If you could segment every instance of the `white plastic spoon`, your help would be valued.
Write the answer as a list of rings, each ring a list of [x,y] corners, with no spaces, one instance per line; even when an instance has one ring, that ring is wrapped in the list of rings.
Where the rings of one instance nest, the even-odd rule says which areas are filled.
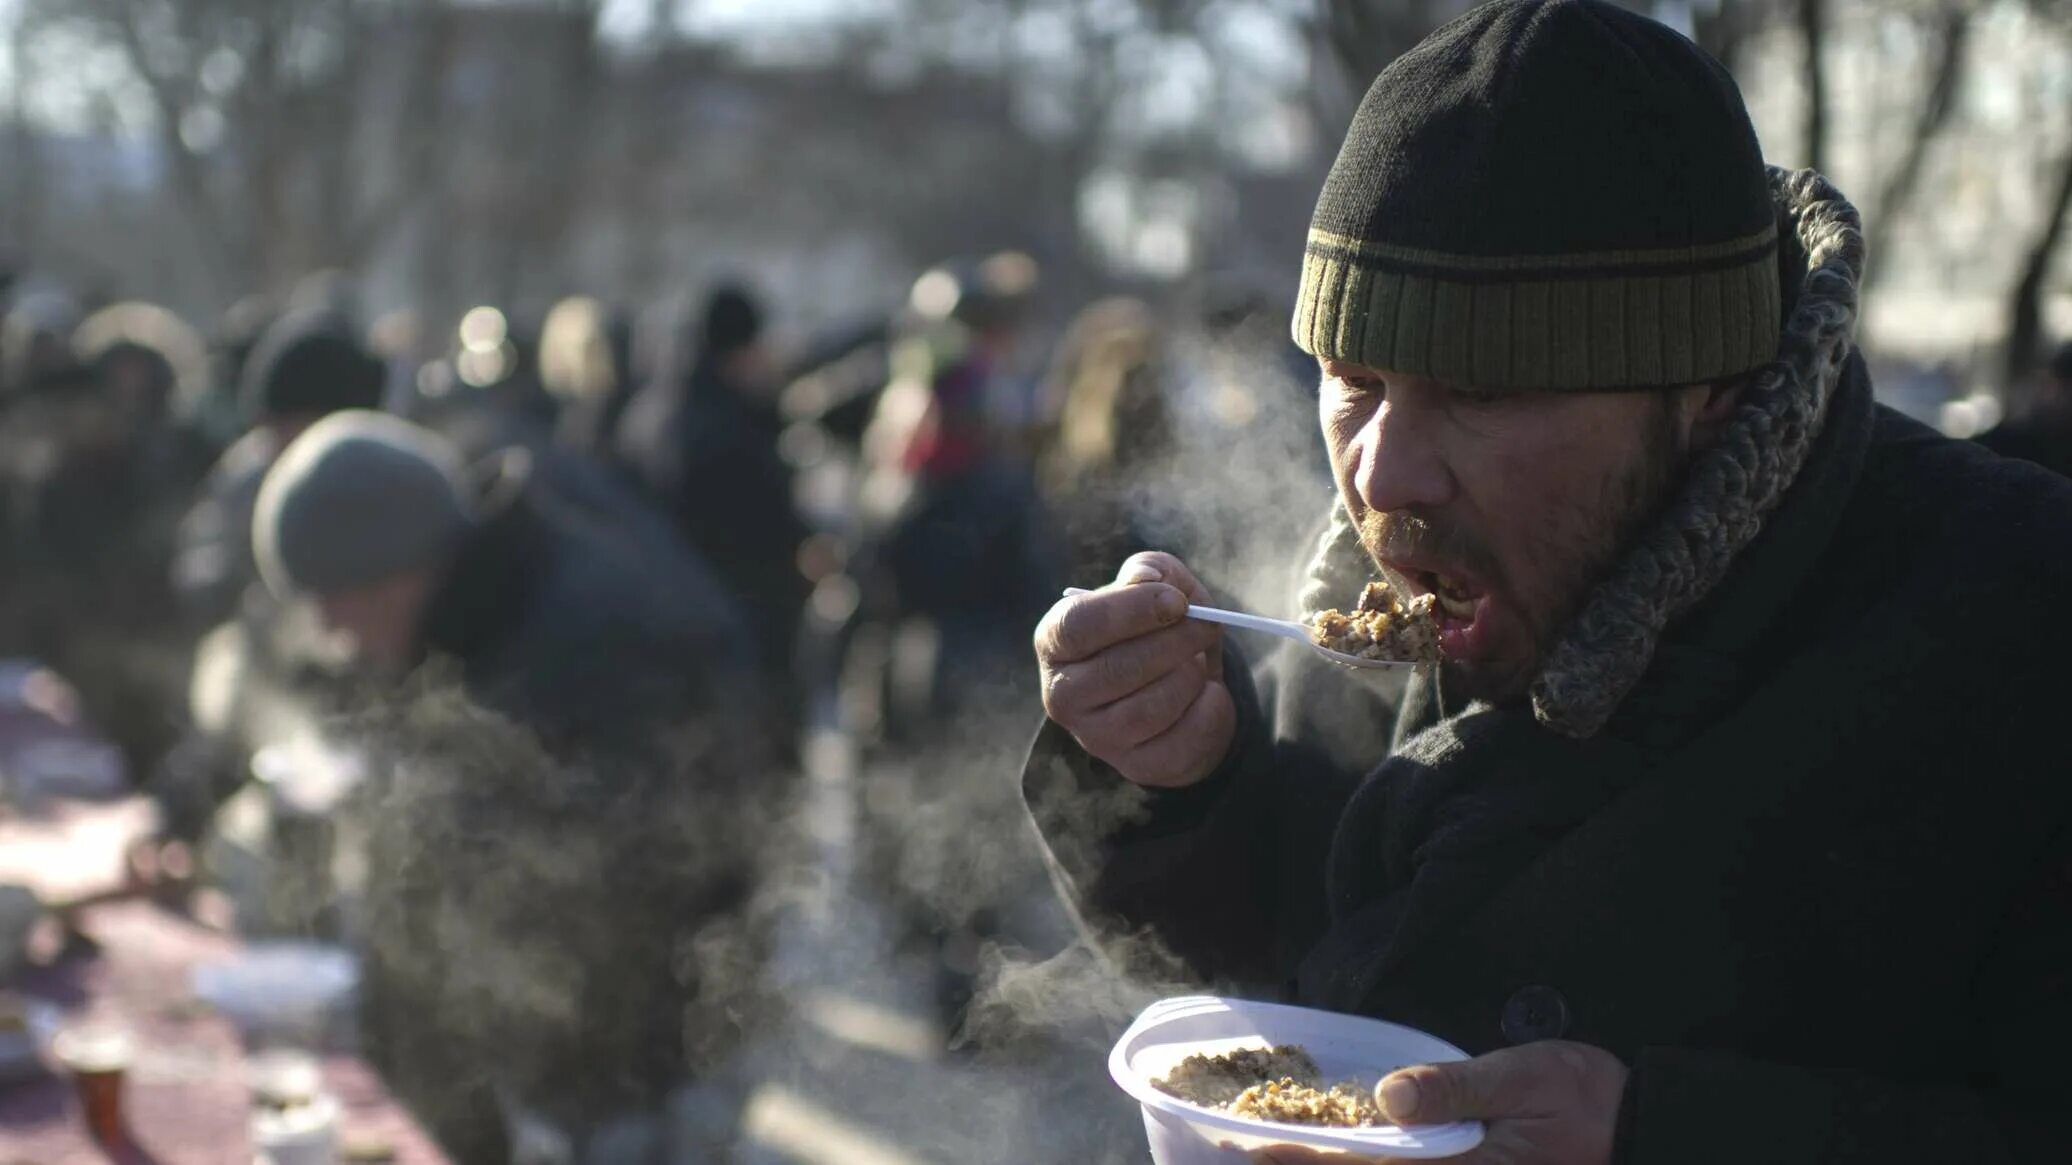
[[[1363,669],[1414,666],[1416,661],[1402,660],[1370,659],[1331,650],[1316,643],[1308,628],[1299,623],[1210,607],[1188,605],[1186,615],[1190,618],[1264,633],[1301,642],[1320,655],[1343,666]],[[1073,587],[1063,590],[1065,598],[1091,593],[1089,589]]]

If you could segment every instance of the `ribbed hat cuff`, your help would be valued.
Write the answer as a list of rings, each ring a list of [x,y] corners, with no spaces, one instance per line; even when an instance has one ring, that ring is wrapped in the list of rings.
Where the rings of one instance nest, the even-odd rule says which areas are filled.
[[[1295,342],[1311,356],[1483,388],[1593,389],[1648,388],[1707,382],[1746,373],[1774,358],[1783,322],[1775,226],[1744,238],[1702,247],[1538,257],[1463,256],[1363,241],[1316,228],[1310,232],[1292,331]]]

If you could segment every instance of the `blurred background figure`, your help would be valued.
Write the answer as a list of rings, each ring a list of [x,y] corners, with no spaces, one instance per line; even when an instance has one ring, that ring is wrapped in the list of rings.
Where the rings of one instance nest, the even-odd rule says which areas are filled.
[[[378,407],[383,391],[382,365],[356,340],[348,321],[328,310],[302,310],[273,322],[247,356],[235,359],[240,372],[240,412],[250,427],[222,454],[181,525],[179,552],[173,566],[173,579],[197,626],[213,627],[231,616],[257,576],[251,544],[252,515],[261,480],[282,451],[309,426],[333,412]]]
[[[0,325],[0,382],[10,400],[20,400],[78,384],[86,373],[71,345],[71,335],[82,319],[81,308],[69,294],[44,287],[22,295],[11,302]]]
[[[940,265],[917,278],[889,345],[888,377],[862,438],[851,571],[859,589],[841,673],[843,699],[879,754],[900,761],[871,774],[863,794],[860,872],[890,909],[901,946],[927,964],[936,1022],[953,1031],[964,1022],[987,947],[1003,941],[1001,912],[1021,902],[1007,866],[986,857],[993,831],[972,828],[998,809],[991,791],[965,780],[970,757],[985,747],[967,734],[1013,707],[1022,693],[1012,664],[1026,652],[1031,630],[1060,584],[1053,537],[1038,497],[1030,458],[1035,394],[1019,374],[1032,323],[1038,270],[1027,254],[1003,251],[980,262]]]
[[[766,339],[763,309],[747,288],[728,281],[710,291],[694,330],[680,338],[689,360],[669,360],[626,410],[617,436],[620,452],[651,494],[676,520],[686,540],[706,559],[748,620],[760,657],[783,688],[791,684],[795,637],[806,588],[797,560],[807,532],[794,503],[792,470],[778,448],[784,425],[776,407],[781,372]]]
[[[121,746],[133,779],[141,780],[180,733],[179,696],[185,666],[186,641],[178,629],[167,574],[180,504],[210,456],[204,438],[184,427],[178,413],[198,390],[202,348],[193,331],[162,307],[121,303],[75,323],[67,300],[47,294],[18,304],[10,311],[0,345],[14,387],[0,432],[8,504],[10,613],[16,620],[10,654],[42,660],[77,688],[86,718]]]
[[[1999,424],[1978,439],[2001,455],[2031,461],[2064,474],[2072,474],[2072,340],[2060,344],[2046,367],[2034,376],[2026,391],[2016,398],[2014,410]]]
[[[368,681],[352,704],[379,777],[365,799],[371,813],[366,1032],[376,1064],[463,1157],[493,1156],[513,1106],[582,1138],[596,1123],[649,1111],[726,1049],[727,1032],[742,1022],[739,987],[703,982],[677,959],[687,944],[723,942],[753,958],[744,908],[781,790],[766,777],[749,722],[759,679],[735,609],[672,545],[623,541],[579,521],[527,481],[528,457],[518,449],[471,468],[449,442],[393,416],[346,411],[313,425],[268,472],[253,525],[263,575],[277,597],[309,596],[327,629],[345,638],[352,673]],[[457,970],[424,937],[447,925],[465,929],[483,977]],[[554,1019],[520,1006],[534,991],[563,993]],[[437,717],[423,713],[420,698],[459,701]]]
[[[1164,335],[1147,305],[1135,299],[1103,299],[1085,308],[1063,334],[1044,393],[1055,419],[1037,461],[1042,493],[1061,535],[1064,571],[1073,581],[1111,577],[1118,563],[1141,548],[1161,548],[1182,555],[1175,530],[1163,529],[1151,508],[1178,451]]]
[[[1038,278],[1034,261],[1020,252],[1002,252],[976,264],[939,267],[922,275],[913,286],[904,333],[894,346],[888,383],[864,440],[868,472],[862,504],[874,534],[882,584],[879,602],[901,624],[892,673],[894,705],[923,720],[950,713],[1007,671],[1001,666],[1024,651],[1027,631],[1053,595],[1057,572],[1027,457],[1029,408],[996,409],[994,403],[1029,391],[1015,380],[1017,358],[1027,337]]]
[[[557,302],[542,322],[539,359],[541,382],[558,403],[557,440],[571,450],[607,461],[614,457],[614,437],[634,390],[632,323],[625,315],[590,297],[570,297]]]
[[[309,597],[328,630],[346,637],[353,669],[380,678],[400,677],[431,654],[458,664],[460,681],[477,702],[528,725],[552,751],[638,749],[647,745],[645,725],[669,720],[685,707],[754,687],[749,651],[731,602],[697,577],[675,546],[635,544],[576,521],[557,500],[531,486],[529,455],[516,448],[468,466],[458,449],[429,431],[383,414],[350,410],[317,423],[268,472],[254,512],[253,536],[268,589],[279,599]],[[637,730],[614,732],[622,717]]]

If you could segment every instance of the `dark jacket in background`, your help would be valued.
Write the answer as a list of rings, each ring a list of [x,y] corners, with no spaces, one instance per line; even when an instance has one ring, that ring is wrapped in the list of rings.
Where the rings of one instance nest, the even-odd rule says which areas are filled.
[[[5,613],[0,618],[0,653],[33,657],[61,673],[77,688],[87,720],[122,747],[132,780],[141,781],[180,735],[189,644],[176,619],[169,573],[181,500],[192,490],[201,471],[184,436],[167,421],[126,421],[107,385],[86,381],[48,388],[9,406],[0,427],[0,497],[8,511],[0,562]]]
[[[172,567],[172,582],[189,623],[203,627],[214,626],[236,614],[240,603],[259,578],[252,542],[253,517],[260,488],[280,449],[272,432],[255,428],[226,449],[202,485],[196,501],[179,525]]]
[[[552,754],[574,756],[621,750],[688,716],[723,708],[752,694],[758,679],[736,609],[701,563],[683,548],[622,527],[604,526],[548,488],[531,489],[474,534],[434,598],[423,629],[429,651],[458,663],[463,686],[478,703],[536,732]]]
[[[1449,708],[1421,677],[1398,699],[1294,650],[1251,677],[1237,659],[1227,667],[1241,720],[1233,755],[1203,786],[1150,797],[1146,814],[1119,828],[1103,809],[1130,792],[1053,724],[1039,736],[1024,784],[1063,881],[1090,917],[1149,926],[1203,976],[1427,1029],[1474,1052],[1557,1035],[1605,1047],[1633,1067],[1616,1150],[1620,1162],[2044,1162],[2064,1157],[2057,1120],[2072,1074],[2072,791],[2060,722],[2072,649],[2072,486],[1876,408],[1859,362],[1850,368],[1813,457],[1780,508],[1708,600],[1667,632],[1649,672],[1605,730],[1580,742],[1548,732],[1525,709]]]
[[[2067,415],[2071,410],[2061,408],[2010,418],[1978,437],[1978,442],[2002,456],[2029,461],[2063,475],[2072,475],[2072,415]]]
[[[375,767],[394,774],[371,800],[366,1031],[375,1062],[460,1160],[502,1160],[506,1105],[548,1117],[576,1134],[618,1116],[653,1112],[671,1087],[697,1075],[737,1039],[747,1009],[737,1001],[760,958],[760,934],[744,911],[784,790],[772,777],[754,711],[759,681],[732,605],[682,547],[627,536],[534,487],[475,532],[433,600],[424,625],[432,661],[399,700],[391,690],[364,735],[395,762]],[[709,974],[693,951],[726,953],[727,974]]]
[[[679,563],[701,576],[699,595],[713,597],[714,571],[695,549],[684,546],[667,514],[624,474],[606,462],[562,443],[551,425],[493,392],[459,392],[419,408],[410,419],[453,443],[465,461],[483,472],[494,472],[494,463],[514,449],[524,451],[535,497],[552,498],[572,524],[590,526],[614,540],[664,552],[669,563]],[[722,590],[717,601],[731,603]]]
[[[651,384],[626,412],[620,433],[623,458],[633,468],[750,619],[764,663],[779,676],[789,670],[797,622],[807,589],[797,564],[798,549],[808,532],[793,503],[793,473],[778,449],[784,423],[772,406],[749,400],[725,383],[710,363],[700,362],[677,389]]]

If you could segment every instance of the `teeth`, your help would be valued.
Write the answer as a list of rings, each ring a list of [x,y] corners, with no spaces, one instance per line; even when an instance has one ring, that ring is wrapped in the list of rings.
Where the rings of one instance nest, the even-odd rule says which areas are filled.
[[[1472,600],[1441,593],[1439,597],[1439,605],[1448,615],[1460,618],[1471,618],[1475,612],[1475,604]]]

